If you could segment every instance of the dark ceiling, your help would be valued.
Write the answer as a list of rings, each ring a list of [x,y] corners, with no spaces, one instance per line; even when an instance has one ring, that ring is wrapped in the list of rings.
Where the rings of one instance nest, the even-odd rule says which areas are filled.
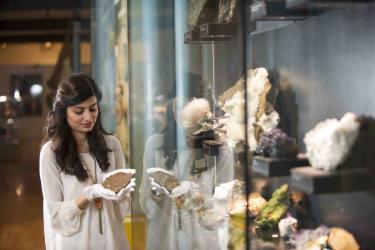
[[[90,38],[90,0],[0,0],[0,43],[29,42],[42,42],[49,41],[53,42],[64,41],[67,35],[71,35],[73,31],[73,21],[79,21],[81,24],[81,39],[88,42]]]

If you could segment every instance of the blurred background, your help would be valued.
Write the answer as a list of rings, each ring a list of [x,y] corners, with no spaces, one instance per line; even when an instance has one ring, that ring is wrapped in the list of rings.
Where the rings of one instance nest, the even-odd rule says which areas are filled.
[[[90,23],[90,1],[56,0],[36,0],[32,1],[22,0],[1,0],[0,5],[0,172],[0,249],[44,249],[42,213],[42,200],[38,170],[38,161],[44,123],[47,114],[58,83],[62,76],[72,72],[83,72],[90,73],[91,68]]]

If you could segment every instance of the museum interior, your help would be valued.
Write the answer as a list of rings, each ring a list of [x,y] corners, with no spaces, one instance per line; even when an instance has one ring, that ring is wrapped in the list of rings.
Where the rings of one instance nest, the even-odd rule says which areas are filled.
[[[48,249],[219,250],[265,249],[284,250],[375,250],[375,1],[371,0],[33,0],[1,0],[0,5],[0,214],[0,249]],[[66,102],[60,120],[55,120],[65,97],[69,98],[62,85],[77,75],[94,79],[95,88],[90,85],[90,94],[76,102]],[[78,108],[84,110],[73,114],[83,123],[74,128],[69,110]],[[85,135],[88,152],[80,149],[76,134]],[[94,95],[98,109],[80,108]],[[84,130],[83,119],[93,119],[95,111],[98,115],[89,130]],[[83,156],[93,160],[94,178]],[[50,146],[52,158],[45,158],[45,150]],[[71,98],[81,98],[77,87]],[[80,178],[79,171],[83,171],[85,178]],[[66,133],[58,132],[59,125]],[[107,137],[116,142],[112,145]]]

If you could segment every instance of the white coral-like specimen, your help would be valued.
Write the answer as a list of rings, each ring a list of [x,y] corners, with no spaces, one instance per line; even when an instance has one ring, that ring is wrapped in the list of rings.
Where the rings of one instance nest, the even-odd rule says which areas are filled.
[[[182,126],[186,129],[190,129],[197,130],[201,129],[204,125],[204,123],[208,118],[212,116],[209,103],[206,99],[202,98],[193,98],[190,102],[185,105],[181,113],[180,117],[182,124]]]
[[[340,121],[336,119],[328,119],[319,123],[310,131],[305,135],[304,140],[307,149],[306,155],[313,168],[321,169],[327,171],[334,171],[338,165],[344,162],[348,155],[350,150],[358,136],[360,125],[355,114],[351,113],[346,113]]]

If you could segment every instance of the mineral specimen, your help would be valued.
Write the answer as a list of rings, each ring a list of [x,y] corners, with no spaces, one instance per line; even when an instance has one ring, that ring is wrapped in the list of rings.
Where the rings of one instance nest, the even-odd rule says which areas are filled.
[[[275,191],[272,196],[270,200],[267,202],[259,213],[256,219],[256,225],[265,230],[270,229],[274,229],[278,227],[279,221],[283,218],[287,211],[289,207],[289,197],[288,186],[289,185],[285,184]]]
[[[153,179],[154,177],[154,181],[161,186],[164,187],[170,192],[176,187],[180,184],[179,183],[177,179],[170,173],[169,173],[166,171],[153,171],[155,172],[150,172],[149,174]]]
[[[336,169],[338,165],[344,162],[350,152],[351,148],[359,134],[360,123],[359,123],[355,114],[351,113],[346,113],[341,120],[333,119],[328,119],[325,121],[319,123],[310,131],[305,135],[304,140],[306,147],[306,155],[312,167],[328,171],[332,171]]]
[[[130,181],[130,180],[133,176],[133,174],[129,173],[119,172],[112,175],[111,175],[105,179],[102,185],[104,187],[113,191],[116,193],[118,193],[121,189],[126,187]]]
[[[360,249],[359,245],[353,235],[345,230],[341,228],[339,228],[333,227],[335,228],[331,228],[328,238],[328,243],[330,247],[334,250],[358,250]]]
[[[248,140],[251,151],[255,151],[258,142],[262,133],[276,127],[279,121],[279,115],[273,108],[278,92],[275,88],[273,88],[268,78],[268,71],[264,68],[257,68],[255,69],[249,69],[247,73],[247,96],[248,100],[247,104],[248,118],[247,122]],[[227,133],[227,138],[232,145],[244,139],[245,130],[244,123],[245,123],[244,118],[245,103],[244,96],[244,78],[241,78],[230,88],[223,93],[218,99],[218,103],[229,118],[223,121],[224,125],[224,129]]]
[[[281,237],[285,237],[289,238],[291,235],[297,231],[297,225],[298,223],[296,219],[291,216],[287,216],[286,218],[281,219],[278,225],[279,231]]]
[[[216,18],[218,5],[216,0],[189,0],[188,2],[187,23],[189,29],[191,30],[198,29],[200,25],[210,22],[214,22]]]
[[[298,147],[294,139],[287,136],[281,129],[274,128],[269,131],[264,133],[261,137],[256,150],[257,154],[267,157],[295,157],[298,153]]]
[[[183,126],[186,130],[188,134],[193,135],[199,134],[199,133],[212,130],[213,126],[212,120],[209,119],[213,116],[211,115],[209,102],[203,98],[193,98],[190,102],[185,105],[182,111],[180,116],[181,122]]]
[[[255,217],[256,216],[257,216],[259,212],[263,207],[266,203],[267,201],[258,193],[252,193],[249,195],[248,202],[248,208],[250,212],[250,215]]]
[[[220,0],[219,5],[218,17],[217,22],[220,23],[230,23],[235,21],[238,19],[239,1],[237,0]]]

